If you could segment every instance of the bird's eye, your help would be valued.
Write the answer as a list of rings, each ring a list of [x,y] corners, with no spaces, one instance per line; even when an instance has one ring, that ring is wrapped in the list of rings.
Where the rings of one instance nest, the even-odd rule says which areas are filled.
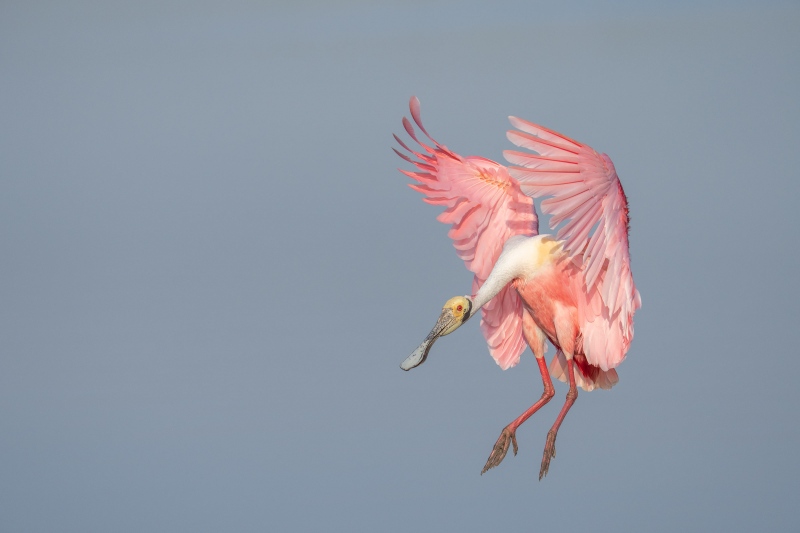
[[[456,309],[458,310],[456,311],[462,311],[463,307],[462,305],[458,305]]]

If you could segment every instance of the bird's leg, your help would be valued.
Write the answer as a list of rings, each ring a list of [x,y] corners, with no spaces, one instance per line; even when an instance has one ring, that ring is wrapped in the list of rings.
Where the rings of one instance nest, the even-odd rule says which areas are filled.
[[[514,455],[516,455],[518,450],[515,433],[517,428],[551,399],[555,393],[546,363],[544,358],[537,355],[536,359],[541,373],[544,389],[540,399],[521,415],[503,429],[481,473],[482,474],[488,470],[500,464],[506,455],[509,447],[510,442],[513,446]]]
[[[570,356],[567,360],[569,379],[569,388],[564,405],[561,410],[556,420],[547,435],[546,443],[543,454],[539,477],[540,480],[547,475],[549,468],[551,459],[555,457],[556,453],[555,444],[558,430],[567,413],[577,398],[578,394],[574,374],[573,360]]]

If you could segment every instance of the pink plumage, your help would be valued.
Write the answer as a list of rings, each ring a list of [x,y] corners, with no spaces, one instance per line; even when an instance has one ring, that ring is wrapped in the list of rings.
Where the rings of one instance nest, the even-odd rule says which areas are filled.
[[[419,101],[413,96],[409,104],[413,121],[431,144],[421,141],[409,119],[402,119],[405,130],[420,147],[416,151],[395,136],[408,155],[395,150],[403,159],[415,165],[416,171],[400,170],[417,182],[409,186],[425,195],[424,201],[446,207],[437,220],[452,225],[449,234],[459,256],[474,275],[472,296],[452,299],[444,308],[440,323],[454,312],[446,307],[454,300],[482,309],[481,328],[495,362],[504,370],[517,364],[527,342],[537,358],[545,390],[541,399],[503,430],[483,471],[498,465],[512,442],[516,453],[516,428],[554,396],[550,375],[571,383],[566,402],[548,436],[539,477],[545,476],[555,452],[555,439],[560,424],[577,396],[577,389],[611,388],[619,380],[615,369],[625,357],[633,337],[633,315],[642,303],[631,274],[628,235],[628,203],[610,157],[559,133],[515,117],[509,117],[514,130],[507,132],[510,141],[527,151],[505,151],[511,168],[478,156],[462,157],[434,140],[421,124]],[[435,337],[451,332],[469,318],[469,309],[465,318],[453,326],[435,328],[404,369],[412,368],[424,360]],[[557,231],[555,237],[538,236],[538,218],[531,198],[543,198],[541,209],[550,216],[550,229]],[[545,338],[555,344],[556,352],[549,370],[544,362]]]
[[[562,239],[569,256],[582,264],[584,286],[581,292],[580,319],[584,353],[589,363],[604,370],[616,367],[624,358],[633,336],[633,314],[642,304],[632,277],[628,241],[628,203],[613,164],[607,155],[598,153],[591,148],[550,130],[512,116],[509,121],[520,131],[508,131],[508,139],[518,146],[547,153],[548,158],[512,151],[504,152],[506,159],[517,166],[508,168],[510,175],[519,181],[523,192],[535,198],[550,196],[542,204],[542,211],[551,216],[550,229],[558,229],[557,238]]]
[[[424,202],[447,207],[436,219],[451,226],[448,236],[452,239],[458,255],[465,262],[467,269],[474,273],[473,291],[477,292],[489,275],[507,240],[514,235],[538,235],[538,223],[532,200],[521,192],[519,185],[502,165],[481,157],[461,157],[437,142],[426,133],[419,116],[419,100],[413,96],[410,105],[412,117],[420,130],[428,137],[434,146],[429,146],[419,140],[411,124],[406,118],[403,122],[405,129],[421,148],[422,152],[414,151],[395,136],[398,143],[417,159],[412,159],[395,149],[396,153],[417,167],[417,172],[399,170],[419,183],[408,185],[425,195]],[[526,345],[522,333],[522,304],[516,291],[506,288],[482,309],[481,329],[488,342],[491,355],[503,370],[516,365]]]

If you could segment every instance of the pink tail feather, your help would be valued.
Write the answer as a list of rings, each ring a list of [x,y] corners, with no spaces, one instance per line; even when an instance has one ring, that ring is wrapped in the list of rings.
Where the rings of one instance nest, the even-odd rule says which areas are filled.
[[[573,358],[575,363],[574,367],[576,384],[586,391],[591,391],[597,388],[606,389],[611,389],[619,380],[616,370],[612,368],[606,371],[601,370],[598,366],[590,365],[583,354],[576,354]],[[557,350],[557,352],[550,364],[549,368],[551,376],[563,382],[568,382],[567,359],[561,350]]]

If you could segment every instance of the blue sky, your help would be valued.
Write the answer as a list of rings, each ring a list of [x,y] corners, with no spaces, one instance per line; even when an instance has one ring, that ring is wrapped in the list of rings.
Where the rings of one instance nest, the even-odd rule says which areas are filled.
[[[452,531],[569,527],[632,531],[788,529],[793,521],[800,468],[794,331],[799,293],[797,145],[800,140],[800,9],[791,3],[587,3],[386,3],[293,3],[4,3],[0,8],[0,314],[0,529],[11,531],[305,531],[309,530]],[[420,98],[427,131],[460,154],[500,159],[511,114],[548,126],[611,155],[630,200],[633,271],[645,305],[636,316],[636,337],[615,389],[581,394],[559,433],[558,454],[545,481],[537,482],[542,446],[567,388],[557,383],[555,400],[518,430],[520,453],[481,477],[479,473],[501,428],[539,398],[541,382],[530,352],[514,370],[498,370],[474,322],[438,342],[425,365],[406,374],[397,367],[427,334],[445,299],[470,290],[471,276],[454,254],[444,227],[395,169],[403,163],[389,150],[412,93]]]

